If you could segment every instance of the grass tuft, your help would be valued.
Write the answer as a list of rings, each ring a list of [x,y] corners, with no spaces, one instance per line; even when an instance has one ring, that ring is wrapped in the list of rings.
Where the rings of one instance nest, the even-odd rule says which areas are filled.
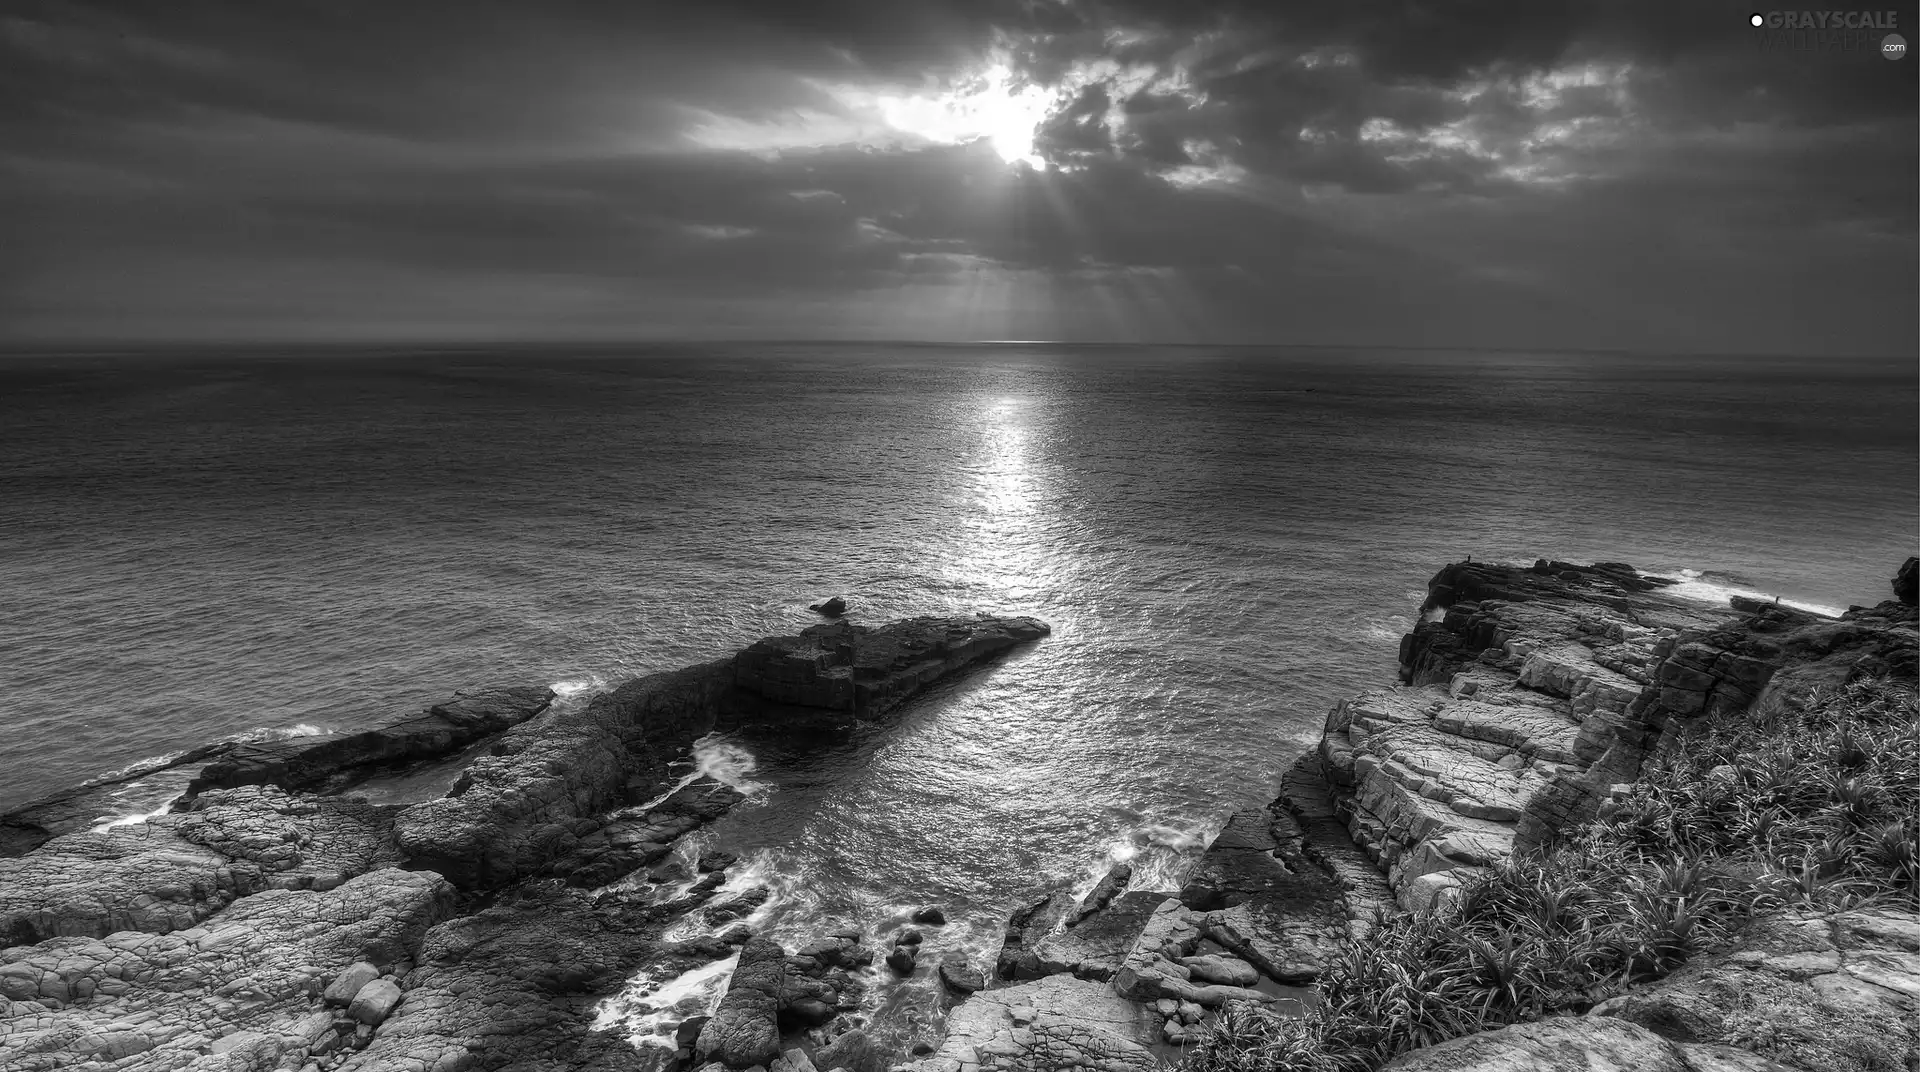
[[[1182,1057],[1183,1072],[1370,1072],[1406,1050],[1549,1015],[1585,1010],[1635,983],[1660,978],[1698,954],[1718,947],[1756,914],[1798,906],[1831,911],[1890,901],[1920,910],[1920,705],[1911,687],[1877,679],[1855,683],[1797,706],[1771,705],[1705,728],[1680,754],[1650,765],[1628,796],[1545,855],[1508,861],[1465,890],[1448,912],[1385,921],[1362,940],[1350,942],[1318,983],[1320,1002],[1304,1019],[1282,1017],[1249,1005],[1232,1005]]]

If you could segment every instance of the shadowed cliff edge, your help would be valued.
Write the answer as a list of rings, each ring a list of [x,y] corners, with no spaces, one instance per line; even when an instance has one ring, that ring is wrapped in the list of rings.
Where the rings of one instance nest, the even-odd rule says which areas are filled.
[[[1197,1072],[1359,1069],[1635,1068],[1636,1072],[1919,1067],[1920,831],[1920,751],[1912,698],[1920,649],[1911,558],[1894,580],[1896,599],[1833,618],[1745,598],[1712,608],[1620,563],[1453,564],[1439,571],[1400,652],[1399,683],[1363,691],[1330,711],[1319,745],[1291,766],[1273,803],[1233,814],[1178,889],[1154,889],[1121,863],[1084,894],[1042,888],[1010,918],[990,972],[957,960],[921,964],[922,931],[948,922],[935,905],[883,941],[856,919],[793,951],[745,927],[757,891],[720,896],[732,858],[675,847],[743,798],[700,770],[674,777],[696,740],[716,730],[816,734],[883,717],[932,682],[1049,631],[1031,618],[914,619],[874,629],[840,621],[757,643],[732,658],[636,679],[580,704],[538,688],[480,690],[361,735],[211,746],[126,776],[175,778],[183,797],[149,821],[94,830],[109,782],[55,795],[0,820],[1,1064],[10,1069],[478,1069],[815,1072],[1142,1072],[1174,1060]],[[647,1046],[595,1022],[604,1001],[635,979],[657,986],[726,971],[726,989]],[[862,1011],[884,978],[932,973],[948,998],[945,1026],[907,1048],[868,1029]],[[446,792],[416,804],[379,804],[370,786],[457,758]],[[1608,882],[1631,884],[1637,912],[1664,912],[1661,937],[1620,946]],[[1717,818],[1742,792],[1777,792],[1782,802],[1755,833]],[[1724,861],[1761,834],[1807,856],[1805,867]],[[1616,863],[1609,838],[1686,848],[1679,861]],[[1589,947],[1578,986],[1550,987],[1537,969]],[[1539,932],[1482,927],[1489,916],[1540,918]]]

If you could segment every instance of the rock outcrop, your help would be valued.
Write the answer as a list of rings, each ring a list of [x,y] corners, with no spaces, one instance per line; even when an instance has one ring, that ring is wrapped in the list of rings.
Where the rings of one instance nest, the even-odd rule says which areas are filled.
[[[171,813],[101,829],[103,807],[133,773],[39,801],[0,822],[0,1022],[0,1068],[445,1069],[605,1070],[659,1067],[619,1036],[593,1028],[594,1009],[631,977],[670,978],[743,951],[726,1009],[681,1041],[724,1062],[806,1072],[808,1052],[776,1045],[792,1029],[834,1024],[815,1051],[827,1070],[869,1065],[873,1044],[842,1017],[863,990],[852,974],[874,959],[855,931],[796,958],[734,926],[719,936],[670,942],[667,930],[692,916],[717,926],[752,913],[767,892],[753,889],[708,907],[734,857],[719,851],[673,853],[675,844],[743,800],[740,792],[709,777],[667,778],[698,737],[718,729],[781,729],[799,708],[770,700],[733,658],[631,681],[582,705],[554,705],[546,688],[477,691],[371,731],[251,743],[225,742],[142,767],[182,792]],[[940,677],[1047,631],[1037,621],[980,617],[836,628],[847,641],[851,712],[874,718]],[[383,805],[340,793],[365,779],[480,750],[441,800]],[[941,967],[956,993],[985,981],[957,961]],[[677,873],[658,882],[621,881],[654,863]]]
[[[1607,749],[1661,658],[1681,631],[1712,626],[1733,615],[1662,593],[1661,584],[1617,563],[1585,567],[1543,560],[1530,569],[1471,563],[1452,564],[1433,577],[1419,625],[1401,641],[1401,686],[1372,690],[1338,705],[1328,716],[1319,752],[1325,776],[1334,790],[1337,815],[1386,875],[1402,908],[1425,909],[1483,868],[1511,855],[1527,808],[1556,777],[1582,774]]]
[[[307,789],[347,782],[366,768],[438,757],[524,722],[546,710],[556,694],[548,687],[532,686],[465,691],[419,715],[360,732],[237,744],[201,769],[188,788],[189,794],[242,785],[272,785],[287,789]]]
[[[876,628],[840,622],[810,627],[794,637],[769,638],[752,645],[737,658],[735,679],[740,688],[776,705],[813,710],[804,713],[774,708],[761,712],[755,722],[801,721],[806,724],[832,726],[882,717],[931,682],[969,664],[1048,634],[1049,627],[1033,618],[982,618],[915,618]]]

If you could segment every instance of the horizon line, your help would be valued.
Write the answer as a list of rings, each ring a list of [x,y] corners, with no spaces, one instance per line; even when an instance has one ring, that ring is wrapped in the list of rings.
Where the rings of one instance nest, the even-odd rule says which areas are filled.
[[[1164,349],[1377,350],[1431,352],[1524,353],[1671,357],[1726,357],[1861,360],[1920,359],[1920,348],[1912,352],[1811,353],[1792,351],[1721,351],[1544,345],[1411,344],[1380,342],[1239,342],[1030,339],[986,339],[964,340],[751,336],[698,338],[638,337],[618,339],[515,338],[511,339],[299,339],[264,337],[253,339],[208,339],[0,341],[0,356],[112,356],[203,349],[225,352],[257,347],[315,350],[390,349],[415,352],[488,351],[533,348],[615,349],[625,347],[772,345],[823,346],[893,346],[935,348],[1002,347]]]

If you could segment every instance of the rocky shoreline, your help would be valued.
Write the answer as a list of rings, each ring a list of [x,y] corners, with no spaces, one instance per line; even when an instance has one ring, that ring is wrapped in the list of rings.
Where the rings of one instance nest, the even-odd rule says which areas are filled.
[[[1232,815],[1179,890],[1139,889],[1122,863],[1084,895],[1045,889],[1009,919],[990,976],[952,957],[922,959],[923,935],[946,924],[938,905],[884,935],[857,920],[791,951],[742,926],[766,891],[720,895],[733,859],[675,849],[742,799],[733,787],[680,769],[697,739],[714,731],[822,733],[881,718],[933,682],[1049,632],[1032,618],[915,619],[875,628],[839,621],[756,643],[732,658],[633,680],[582,705],[559,704],[544,687],[478,690],[364,734],[212,746],[125,775],[178,783],[181,800],[147,822],[103,827],[99,811],[116,783],[83,786],[0,818],[0,1066],[12,1069],[462,1069],[939,1072],[1153,1069],[1235,1003],[1297,1010],[1344,945],[1392,916],[1441,906],[1478,873],[1598,812],[1649,760],[1681,747],[1698,719],[1868,674],[1912,676],[1920,659],[1910,560],[1890,601],[1833,618],[1740,599],[1721,609],[1677,597],[1628,566],[1540,561],[1529,568],[1460,562],[1440,570],[1400,653],[1400,684],[1364,691],[1330,711],[1319,745],[1291,766],[1273,803]],[[1842,976],[1911,1017],[1920,998],[1920,919],[1885,913],[1821,921],[1828,959],[1782,961],[1775,945],[1742,949],[1732,963],[1814,989]],[[594,1023],[602,1004],[635,977],[661,982],[712,969],[732,973],[711,1014],[687,1016],[666,1045],[639,1047]],[[1697,1018],[1702,997],[1680,981],[1600,1011],[1592,1037],[1641,1053],[1646,1067],[1767,1068],[1761,1060],[1713,1065],[1660,1028],[1680,1002]],[[863,1028],[863,1000],[884,976],[935,975],[949,1003],[944,1035],[901,1054]],[[1467,1059],[1435,1046],[1430,1068],[1525,1067],[1566,1028],[1556,1021],[1480,1035]],[[444,796],[409,804],[378,803],[356,789],[449,756],[470,756]],[[670,938],[690,918],[712,937]]]

